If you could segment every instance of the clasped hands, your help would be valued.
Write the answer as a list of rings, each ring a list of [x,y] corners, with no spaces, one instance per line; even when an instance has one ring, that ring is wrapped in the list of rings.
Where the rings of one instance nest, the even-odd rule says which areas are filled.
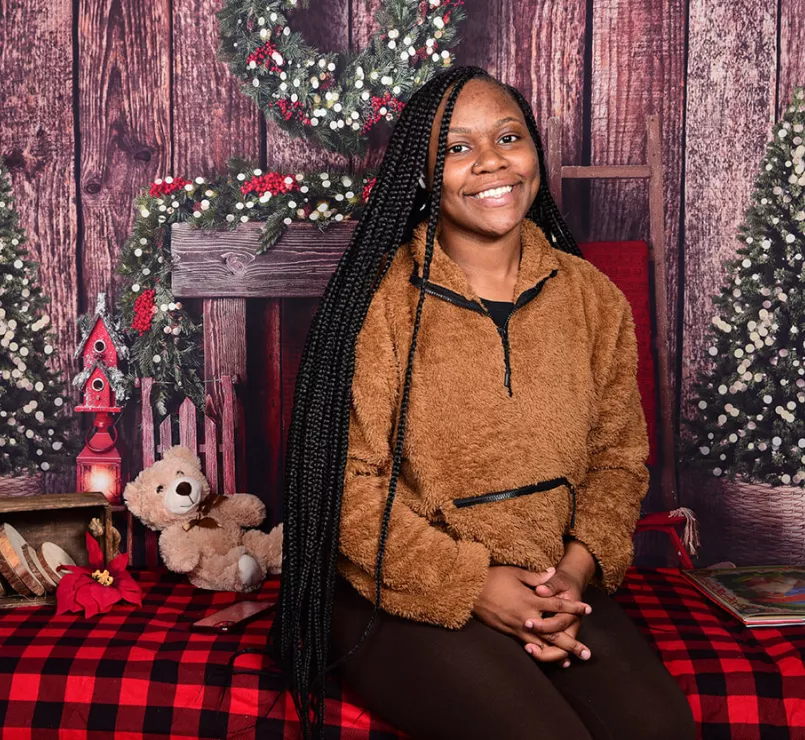
[[[533,573],[521,568],[510,566],[490,566],[482,592],[473,609],[474,616],[492,628],[520,639],[524,644],[525,650],[538,662],[562,662],[563,667],[569,667],[571,653],[584,661],[590,658],[590,649],[576,639],[581,623],[581,617],[591,612],[591,607],[580,599],[585,586],[580,578],[560,568],[552,568],[540,573]],[[545,617],[546,612],[554,615]]]

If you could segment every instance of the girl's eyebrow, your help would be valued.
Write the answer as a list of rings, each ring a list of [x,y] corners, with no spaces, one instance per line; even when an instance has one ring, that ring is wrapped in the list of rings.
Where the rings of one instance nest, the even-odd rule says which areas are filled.
[[[517,123],[518,119],[511,116],[507,116],[496,121],[493,127],[497,128],[505,123],[513,121]],[[463,134],[471,134],[472,130],[468,128],[462,127],[458,127],[454,128],[450,128],[448,133]]]

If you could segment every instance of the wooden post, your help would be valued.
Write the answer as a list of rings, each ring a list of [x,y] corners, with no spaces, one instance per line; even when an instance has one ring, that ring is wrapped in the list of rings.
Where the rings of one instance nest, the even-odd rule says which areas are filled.
[[[671,397],[668,338],[668,307],[667,303],[664,237],[663,176],[660,123],[657,114],[647,117],[646,125],[647,157],[650,169],[649,191],[650,233],[649,247],[654,273],[655,311],[656,321],[655,345],[658,362],[657,372],[662,436],[661,470],[664,505],[670,510],[678,505],[676,473],[676,449],[675,440],[676,416]]]
[[[562,197],[563,193],[562,182],[562,164],[563,160],[562,145],[562,126],[560,117],[551,117],[548,122],[548,130],[547,145],[545,150],[546,160],[546,169],[548,173],[549,188],[560,214],[562,210]]]

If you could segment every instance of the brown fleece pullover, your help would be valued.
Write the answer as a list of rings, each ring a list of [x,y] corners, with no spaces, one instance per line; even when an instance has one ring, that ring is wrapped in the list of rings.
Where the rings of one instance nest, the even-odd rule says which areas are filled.
[[[382,609],[407,618],[459,629],[469,618],[490,565],[507,564],[538,572],[558,563],[564,552],[564,537],[574,537],[588,547],[601,570],[593,580],[612,593],[620,583],[633,557],[632,535],[648,485],[648,436],[636,379],[637,353],[632,311],[622,292],[589,262],[551,247],[542,230],[527,218],[521,227],[521,256],[512,312],[505,326],[498,328],[459,267],[436,242],[414,360],[402,466],[391,514],[383,571]],[[427,224],[421,222],[409,243],[401,246],[374,297],[357,339],[348,449],[341,517],[339,570],[364,597],[374,601],[378,539],[389,483],[394,437],[422,275]]]

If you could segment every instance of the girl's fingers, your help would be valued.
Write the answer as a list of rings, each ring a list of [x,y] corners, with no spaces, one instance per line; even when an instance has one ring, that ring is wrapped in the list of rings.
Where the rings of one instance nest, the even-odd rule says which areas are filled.
[[[592,612],[591,606],[583,602],[570,600],[558,597],[541,597],[536,595],[533,603],[535,608],[541,612],[566,613],[583,616]]]
[[[527,652],[538,662],[543,662],[547,663],[556,662],[567,659],[568,653],[564,650],[541,643],[527,642],[524,647]]]
[[[521,577],[522,582],[530,588],[535,588],[541,585],[543,585],[555,575],[555,569],[553,566],[539,573],[531,573],[533,572],[522,570]]]
[[[532,617],[525,621],[524,627],[536,633],[552,633],[564,631],[578,620],[577,616],[570,614],[557,614],[549,618]]]
[[[540,633],[541,640],[575,655],[583,660],[588,660],[592,654],[588,647],[565,632],[557,632],[555,633]]]

